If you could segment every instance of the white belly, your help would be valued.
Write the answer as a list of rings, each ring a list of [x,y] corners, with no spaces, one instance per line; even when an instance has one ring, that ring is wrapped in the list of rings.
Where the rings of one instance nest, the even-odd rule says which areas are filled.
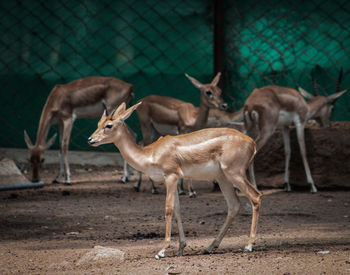
[[[296,114],[294,112],[280,111],[279,113],[278,122],[278,126],[287,126],[293,124],[294,121],[295,123]]]
[[[183,178],[187,179],[202,180],[206,180],[210,181],[215,179],[220,168],[218,163],[213,161],[209,161],[209,162],[201,164],[194,164],[186,167],[182,167]]]
[[[162,124],[156,123],[152,121],[152,123],[154,127],[159,134],[163,136],[166,135],[170,135],[175,136],[173,135],[178,135],[179,133],[177,126],[172,125]]]
[[[145,170],[145,174],[147,174],[152,180],[156,182],[160,182],[164,181],[164,174],[162,170],[161,169],[151,168],[146,171]]]

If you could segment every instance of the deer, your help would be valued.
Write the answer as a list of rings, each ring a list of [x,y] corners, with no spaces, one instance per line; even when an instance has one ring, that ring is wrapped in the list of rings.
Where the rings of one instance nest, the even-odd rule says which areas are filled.
[[[239,109],[238,111],[232,112],[225,111],[213,108],[209,110],[208,121],[207,119],[206,127],[209,128],[213,128],[226,127],[235,129],[240,131],[244,131],[243,126],[244,126],[243,119],[243,108]]]
[[[334,105],[337,99],[348,90],[340,91],[340,84],[342,76],[342,71],[341,69],[336,85],[336,89],[335,93],[328,96],[322,96],[317,93],[317,86],[313,76],[315,96],[309,93],[301,87],[298,88],[299,92],[292,88],[270,85],[260,88],[255,89],[247,99],[243,107],[245,130],[250,136],[253,130],[257,130],[258,134],[256,140],[257,148],[258,152],[268,140],[277,128],[281,128],[284,142],[285,162],[284,190],[290,193],[291,189],[289,181],[289,166],[291,153],[290,138],[290,126],[295,125],[300,151],[308,183],[311,187],[311,193],[316,193],[317,189],[313,180],[308,162],[304,134],[305,126],[308,120],[315,119],[323,127],[330,127],[330,119]],[[250,181],[256,186],[253,164],[249,168]],[[310,100],[305,102],[304,97]]]
[[[223,102],[222,96],[222,91],[218,86],[221,74],[219,71],[210,84],[203,84],[196,79],[186,74],[185,75],[196,88],[200,90],[200,104],[199,108],[190,103],[171,97],[155,95],[150,95],[138,101],[144,102],[136,111],[140,122],[143,139],[143,144],[147,145],[151,143],[161,136],[169,134],[172,135],[177,135],[200,129],[205,127],[208,119],[209,111],[212,108],[225,110],[227,107],[227,103]],[[134,185],[134,190],[139,191],[141,183],[141,174],[139,173],[137,182]],[[189,187],[189,196],[195,198],[196,194],[190,182]],[[152,193],[158,193],[152,180]],[[179,185],[180,190],[180,194],[183,194],[182,179]]]
[[[244,131],[243,114],[243,108],[235,112],[229,112],[218,109],[212,108],[209,110],[208,119],[206,124],[204,128],[212,128],[225,127],[232,128],[238,130],[242,132]],[[124,160],[123,175],[121,181],[124,183],[128,182],[131,176],[130,168]],[[192,198],[196,196],[196,193],[193,188],[192,183],[189,183],[189,197]],[[161,136],[154,128],[152,137],[153,141]],[[217,183],[214,183],[213,191],[219,191],[219,187]],[[154,185],[152,185],[153,189],[152,188],[152,193],[158,193]],[[140,183],[134,185],[137,192],[139,188]],[[139,172],[137,179],[138,182],[141,181],[141,176]],[[136,135],[132,130],[131,132],[136,140]],[[177,132],[173,133],[177,135]]]
[[[256,152],[256,145],[253,139],[236,130],[227,128],[208,128],[181,135],[160,137],[157,141],[145,146],[137,144],[124,121],[144,102],[139,102],[126,110],[125,102],[110,114],[106,109],[98,123],[97,128],[88,139],[88,143],[92,146],[99,146],[104,144],[113,143],[119,150],[124,159],[136,170],[146,174],[154,181],[165,181],[166,190],[165,213],[166,228],[163,246],[156,255],[156,259],[164,258],[171,243],[172,216],[176,219],[179,235],[179,247],[177,255],[181,257],[186,246],[186,241],[180,213],[180,204],[177,183],[179,179],[210,180],[217,180],[227,204],[227,214],[226,219],[217,236],[203,253],[212,253],[219,245],[240,208],[239,198],[234,189],[234,185],[248,198],[252,206],[252,221],[248,243],[245,247],[246,252],[252,251],[257,231],[258,220],[262,194],[249,182],[246,176],[246,171]]]
[[[54,124],[58,124],[60,139],[60,149],[59,153],[60,165],[60,170],[58,176],[54,179],[53,183],[59,183],[65,175],[64,184],[71,185],[71,176],[68,158],[68,150],[71,133],[74,121],[78,118],[93,118],[98,117],[102,114],[104,109],[103,105],[104,103],[109,111],[113,110],[123,102],[129,103],[133,100],[134,92],[132,85],[114,77],[108,77],[92,76],[83,78],[61,85],[57,85],[53,88],[48,97],[42,111],[37,132],[36,141],[34,145],[24,129],[24,138],[29,151],[32,174],[31,181],[34,182],[40,181],[39,171],[44,160],[44,153],[54,142],[57,134],[54,134],[50,139],[46,141],[50,127]]]

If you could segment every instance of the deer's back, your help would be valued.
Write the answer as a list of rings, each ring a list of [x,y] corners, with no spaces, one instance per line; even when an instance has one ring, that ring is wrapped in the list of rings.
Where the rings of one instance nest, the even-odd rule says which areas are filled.
[[[298,115],[301,119],[304,119],[307,113],[308,109],[307,104],[301,95],[295,90],[291,88],[278,86],[274,85],[270,85],[261,88],[255,89],[253,91],[246,101],[244,107],[244,112],[248,111],[250,113],[254,110],[258,112],[267,112],[271,114],[273,113],[277,116],[281,113],[294,113]]]

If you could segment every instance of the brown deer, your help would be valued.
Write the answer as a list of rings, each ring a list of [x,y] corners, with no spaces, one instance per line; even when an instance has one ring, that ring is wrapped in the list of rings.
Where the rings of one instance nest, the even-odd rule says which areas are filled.
[[[144,103],[137,109],[137,114],[140,122],[144,145],[147,145],[156,140],[159,136],[168,135],[174,135],[186,133],[206,127],[210,108],[225,109],[227,108],[227,104],[223,102],[221,89],[217,86],[220,80],[221,73],[219,72],[209,84],[203,84],[194,78],[186,74],[185,75],[191,82],[194,86],[200,90],[200,104],[199,108],[190,103],[182,101],[178,99],[164,96],[152,95],[146,97],[140,100]],[[139,174],[138,180],[134,186],[135,190],[139,190],[141,182],[141,175]],[[189,189],[190,197],[195,196],[191,183]],[[152,192],[157,193],[155,186],[152,181]],[[182,181],[181,179],[180,189],[180,193],[183,193]]]
[[[234,184],[250,201],[253,209],[251,229],[246,251],[252,251],[254,241],[256,236],[261,198],[261,193],[246,179],[246,171],[256,152],[255,142],[251,138],[236,130],[227,128],[210,128],[176,136],[165,136],[146,146],[137,145],[124,122],[141,103],[140,102],[126,110],[125,102],[121,104],[115,112],[110,113],[105,111],[98,123],[96,131],[89,137],[88,142],[93,146],[98,146],[103,144],[112,143],[119,149],[123,157],[133,168],[146,174],[154,181],[165,181],[166,191],[165,213],[166,225],[166,230],[163,248],[156,255],[157,259],[164,257],[171,241],[172,218],[174,214],[177,223],[179,235],[179,248],[177,256],[181,256],[186,245],[186,241],[180,214],[180,205],[177,187],[177,183],[180,178],[199,180],[217,180],[227,204],[228,210],[226,219],[217,236],[205,252],[210,253],[217,248],[239,210],[240,205],[238,197],[234,189]]]
[[[25,141],[29,149],[31,167],[32,169],[32,181],[36,182],[40,180],[39,171],[44,160],[43,156],[45,150],[51,146],[56,138],[56,134],[46,142],[48,132],[52,124],[58,124],[60,136],[60,171],[54,182],[60,182],[64,174],[65,176],[65,184],[70,184],[70,172],[68,160],[68,148],[73,124],[76,118],[92,118],[99,117],[104,111],[103,102],[109,111],[113,110],[123,102],[129,103],[133,99],[134,94],[132,85],[113,77],[96,77],[98,76],[79,79],[64,85],[56,85],[49,95],[42,111],[37,132],[36,142],[34,146],[25,130],[24,133]]]
[[[308,183],[311,185],[311,192],[315,193],[317,190],[312,177],[307,159],[305,142],[304,137],[304,130],[306,122],[310,119],[315,119],[324,127],[330,127],[330,119],[334,105],[337,99],[348,90],[339,91],[340,84],[342,76],[342,69],[336,85],[336,90],[334,94],[328,96],[312,95],[299,87],[299,92],[311,101],[306,102],[295,89],[273,85],[266,86],[258,89],[254,89],[252,93],[247,99],[244,106],[244,118],[245,128],[248,134],[256,127],[258,131],[258,135],[256,142],[258,151],[268,140],[277,128],[281,128],[283,136],[285,153],[285,191],[291,191],[291,187],[289,181],[289,165],[291,152],[290,141],[290,131],[289,127],[294,124],[296,128],[297,136],[298,141]],[[253,165],[251,165],[249,171],[251,182],[256,186],[254,174]],[[313,87],[317,87],[316,82]]]

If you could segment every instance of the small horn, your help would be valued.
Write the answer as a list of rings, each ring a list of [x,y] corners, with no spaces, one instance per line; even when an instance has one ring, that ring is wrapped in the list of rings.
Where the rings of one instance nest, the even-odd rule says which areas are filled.
[[[314,94],[315,96],[319,96],[318,87],[317,81],[316,81],[314,73],[314,69],[312,69],[311,75],[313,86]]]
[[[108,116],[108,114],[109,116],[108,111],[105,100],[102,100],[102,104],[104,109],[105,115]]]
[[[342,79],[343,71],[343,67],[341,67],[339,74],[338,79],[336,83],[336,91],[334,92],[339,92],[340,90],[340,86]]]

